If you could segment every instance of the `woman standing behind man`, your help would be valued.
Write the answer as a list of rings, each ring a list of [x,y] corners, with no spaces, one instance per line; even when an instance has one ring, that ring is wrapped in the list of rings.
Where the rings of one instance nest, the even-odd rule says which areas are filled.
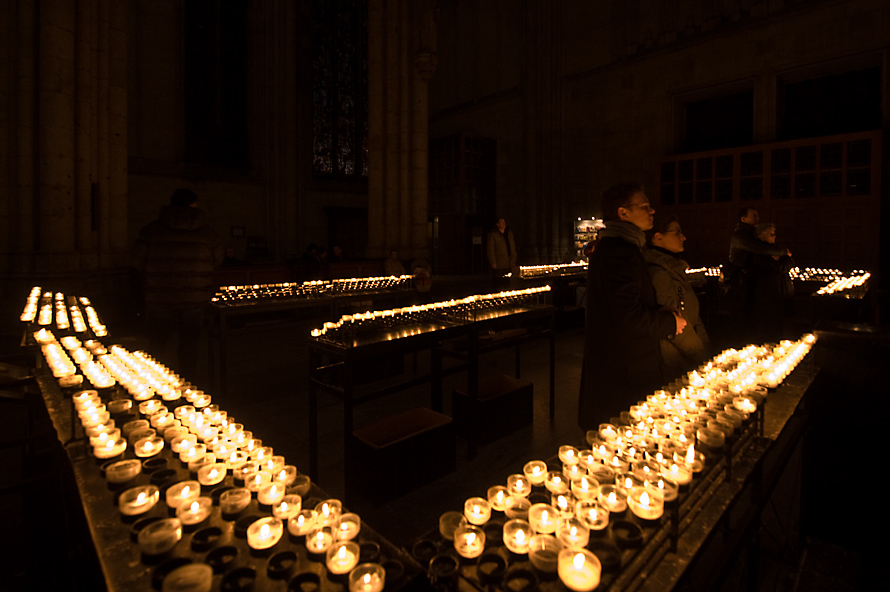
[[[660,340],[665,383],[672,381],[697,366],[709,357],[710,343],[708,335],[700,316],[699,303],[686,273],[689,266],[679,255],[683,252],[686,238],[676,218],[656,215],[653,228],[646,233],[647,245],[643,252],[654,287],[658,304],[667,309],[676,310],[687,322],[685,329],[673,338]]]

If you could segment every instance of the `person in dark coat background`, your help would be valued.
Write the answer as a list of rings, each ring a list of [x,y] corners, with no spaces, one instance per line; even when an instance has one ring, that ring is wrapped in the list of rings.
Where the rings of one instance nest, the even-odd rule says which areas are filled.
[[[602,205],[605,228],[599,231],[596,248],[589,258],[586,333],[578,416],[579,426],[584,430],[596,429],[599,424],[619,415],[637,401],[644,398],[663,383],[659,340],[681,333],[687,322],[677,313],[660,309],[652,282],[641,249],[645,243],[644,232],[652,227],[654,211],[640,185],[628,183],[611,187],[603,193]]]
[[[135,266],[141,273],[146,330],[151,349],[148,353],[165,362],[174,371],[190,381],[194,381],[197,368],[197,351],[203,323],[204,307],[209,303],[214,291],[213,272],[224,260],[224,246],[217,234],[206,222],[206,213],[197,207],[197,195],[189,189],[179,188],[172,194],[169,205],[162,207],[158,220],[150,223],[140,230],[134,249]],[[178,353],[174,356],[166,356],[167,345],[174,335],[178,336]]]

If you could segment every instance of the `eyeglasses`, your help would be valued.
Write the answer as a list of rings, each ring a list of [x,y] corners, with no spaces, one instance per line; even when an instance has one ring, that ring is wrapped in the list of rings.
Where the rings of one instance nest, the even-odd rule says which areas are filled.
[[[646,203],[642,204],[625,204],[623,207],[627,209],[632,209],[630,208],[637,207],[643,209],[650,212],[654,211],[654,209],[649,203]]]
[[[671,230],[665,231],[665,234],[670,233],[675,233],[678,237],[681,236],[685,237],[686,236],[681,229],[677,229],[675,230]]]

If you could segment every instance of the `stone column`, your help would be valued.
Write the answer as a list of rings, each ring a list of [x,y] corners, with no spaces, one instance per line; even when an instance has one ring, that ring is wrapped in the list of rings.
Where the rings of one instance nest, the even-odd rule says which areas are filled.
[[[430,256],[427,235],[428,189],[428,82],[436,68],[436,34],[438,7],[433,0],[412,1],[404,0],[370,0],[368,21],[369,47],[369,240],[368,255],[372,257],[386,257],[389,248],[397,248],[402,259]]]

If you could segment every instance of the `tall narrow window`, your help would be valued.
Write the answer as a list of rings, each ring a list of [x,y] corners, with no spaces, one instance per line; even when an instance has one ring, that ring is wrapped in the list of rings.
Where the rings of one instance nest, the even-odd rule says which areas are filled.
[[[317,175],[358,178],[368,176],[367,73],[367,2],[362,0],[312,0],[312,36],[313,106],[312,110],[313,148],[313,173]]]
[[[185,59],[184,82],[185,122],[185,158],[187,162],[226,168],[247,168],[249,155],[248,134],[247,84],[248,48],[248,0],[190,0],[184,3],[184,42]]]

